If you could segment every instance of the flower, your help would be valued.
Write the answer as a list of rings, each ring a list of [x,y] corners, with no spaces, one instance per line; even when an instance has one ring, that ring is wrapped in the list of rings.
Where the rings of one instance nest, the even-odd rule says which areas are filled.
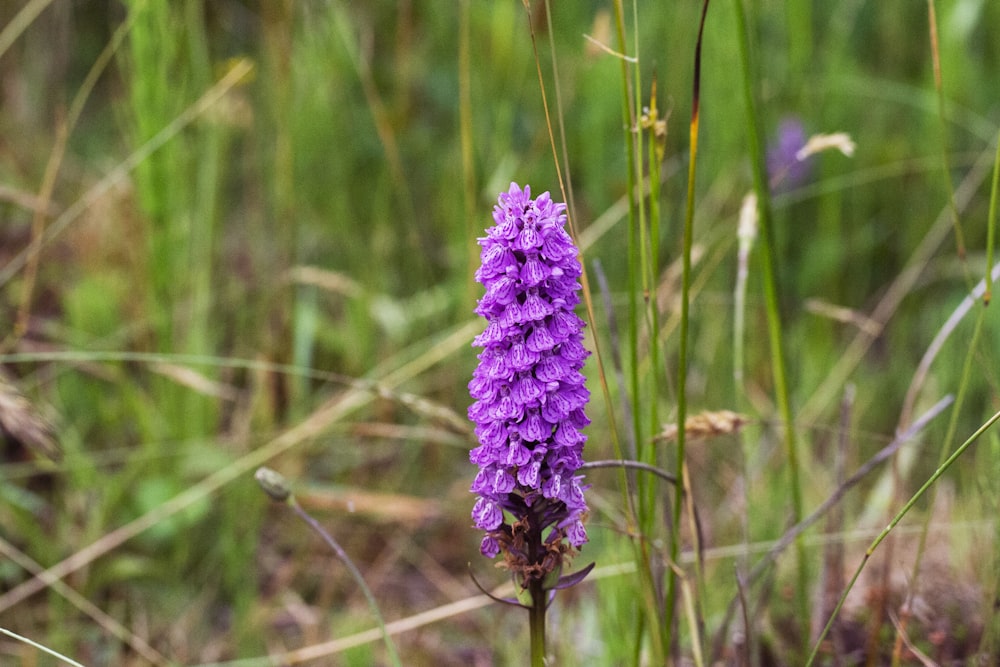
[[[798,118],[789,117],[782,120],[776,132],[776,136],[768,148],[766,158],[768,175],[772,190],[783,192],[791,190],[803,185],[808,181],[812,172],[812,161],[808,156],[800,153],[807,143],[807,135],[804,125]]]
[[[554,203],[547,192],[532,200],[529,188],[512,183],[508,191],[500,194],[492,215],[495,223],[478,242],[481,246],[481,265],[475,277],[486,289],[474,312],[486,318],[486,327],[472,344],[483,349],[468,389],[474,402],[468,409],[479,445],[470,452],[470,460],[480,467],[470,490],[478,495],[472,514],[476,527],[486,532],[481,544],[481,553],[491,558],[503,552],[507,568],[522,574],[525,580],[543,577],[561,566],[563,556],[588,541],[583,522],[588,512],[579,469],[586,437],[581,431],[590,422],[584,411],[589,395],[581,370],[589,353],[582,344],[584,322],[572,311],[579,301],[581,269],[577,249],[565,228],[565,204]]]

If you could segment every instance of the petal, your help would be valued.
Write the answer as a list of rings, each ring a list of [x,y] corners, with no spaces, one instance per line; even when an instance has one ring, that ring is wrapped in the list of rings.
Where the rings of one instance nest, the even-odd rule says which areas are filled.
[[[518,483],[522,486],[531,489],[536,489],[538,486],[541,463],[537,461],[533,461],[527,465],[522,467],[518,470],[517,479]]]
[[[589,425],[591,421],[586,415],[582,408],[578,408],[570,412],[568,418],[578,429],[582,429]]]
[[[573,478],[568,495],[569,499],[566,505],[574,510],[587,511],[587,507],[583,492],[584,488],[589,488],[580,485],[583,476],[577,476]]]
[[[519,414],[518,406],[516,402],[509,393],[505,393],[495,405],[492,414],[493,419],[500,421],[506,421],[514,419]]]
[[[568,374],[573,372],[572,366],[558,355],[546,354],[537,364],[535,368],[535,375],[540,381],[547,382],[559,381]],[[473,396],[475,399],[479,396]]]
[[[492,380],[506,380],[511,376],[512,372],[507,362],[506,354],[499,350],[491,350],[488,359],[483,359],[485,375]]]
[[[469,490],[475,493],[480,494],[489,492],[492,487],[491,480],[491,476],[490,472],[491,468],[485,467],[477,472],[477,474]]]
[[[575,334],[581,332],[585,324],[582,319],[569,310],[556,310],[552,316],[548,323],[549,330],[554,339],[561,341],[565,341]]]
[[[587,542],[589,538],[588,538],[586,530],[582,522],[578,520],[570,525],[566,531],[567,539],[573,546],[578,548]]]
[[[545,384],[538,381],[529,374],[524,374],[517,379],[512,387],[512,395],[515,400],[522,405],[529,405],[534,404],[545,394]]]
[[[504,275],[488,285],[483,301],[502,306],[505,306],[514,300],[515,294],[515,279],[507,275]]]
[[[562,490],[562,476],[558,473],[553,473],[551,477],[542,484],[542,492],[544,497],[552,499],[558,499]]]
[[[552,313],[552,306],[539,296],[537,289],[529,289],[522,311],[525,321],[537,321],[542,320]]]
[[[504,331],[502,325],[497,321],[493,321],[488,324],[485,330],[474,339],[473,345],[479,347],[486,347],[490,345],[496,344],[503,340]]]
[[[470,451],[470,462],[480,466],[487,465],[492,462],[492,458],[489,447],[484,445],[480,445]]]
[[[494,474],[492,482],[493,492],[498,495],[504,495],[510,493],[515,488],[515,479],[508,470],[499,467]]]
[[[524,440],[531,442],[539,442],[547,440],[551,435],[552,431],[551,426],[543,420],[537,409],[528,410],[526,418],[521,424],[520,435]]]
[[[475,399],[490,401],[494,399],[497,393],[498,389],[496,382],[487,377],[483,377],[475,376],[470,382],[468,386],[470,396]]]
[[[558,424],[567,416],[572,409],[570,403],[560,390],[547,394],[547,395],[541,411],[541,416],[548,422],[552,424]]]
[[[535,326],[532,330],[528,337],[527,344],[528,349],[537,352],[546,352],[552,350],[557,344],[556,340],[552,338],[547,327],[543,326]]]
[[[547,279],[551,272],[539,259],[537,255],[531,254],[527,259],[519,274],[520,279],[523,284],[529,287],[533,287],[541,283]]]
[[[520,438],[511,437],[506,456],[505,464],[512,467],[518,467],[526,465],[531,461],[531,452],[524,445]]]
[[[495,230],[497,237],[508,240],[514,239],[518,234],[518,227],[515,219],[502,209],[498,209],[501,215],[494,214],[494,219],[497,223]]]
[[[560,393],[570,402],[570,412],[577,409],[583,408],[589,400],[590,394],[586,387],[580,386],[571,386],[563,384],[560,389]]]
[[[519,235],[513,242],[513,249],[528,253],[534,252],[543,244],[543,238],[539,233],[535,224],[530,221],[529,215],[526,215],[525,223]]]
[[[539,352],[529,349],[526,345],[523,340],[517,340],[511,347],[509,354],[509,363],[512,369],[517,372],[521,372],[533,367],[539,360]]]
[[[586,441],[586,439],[574,426],[570,424],[568,420],[563,420],[558,425],[553,436],[553,442],[562,447],[573,447]]]
[[[488,558],[493,558],[499,554],[500,548],[499,544],[492,536],[487,536],[483,538],[480,547],[480,551],[482,555]]]
[[[506,306],[498,318],[499,323],[506,329],[516,329],[523,321],[522,310],[520,304],[515,300]]]
[[[550,230],[545,236],[540,250],[542,255],[547,259],[554,261],[575,256],[577,252],[570,236],[562,228],[556,228]]]
[[[480,444],[495,448],[502,446],[505,442],[507,438],[507,432],[502,422],[496,421],[491,421],[483,425],[476,428],[476,434]]]
[[[513,254],[510,248],[500,243],[493,241],[489,241],[483,248],[481,252],[481,270],[484,274],[491,275],[501,274],[505,272],[506,267],[514,263],[515,259]]]
[[[585,360],[589,353],[578,338],[570,338],[562,343],[560,347],[560,356],[569,361],[574,362],[581,362]]]
[[[490,531],[496,530],[503,523],[503,514],[498,504],[494,501],[481,497],[476,501],[472,514],[473,518],[477,527],[483,530]]]

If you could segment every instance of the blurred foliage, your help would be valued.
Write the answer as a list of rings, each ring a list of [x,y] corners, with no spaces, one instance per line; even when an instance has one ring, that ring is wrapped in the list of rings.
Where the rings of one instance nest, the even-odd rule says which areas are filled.
[[[305,419],[347,389],[342,379],[383,374],[442,345],[447,333],[472,318],[470,248],[489,223],[492,201],[511,180],[558,191],[527,24],[535,30],[551,106],[560,90],[578,223],[585,230],[626,193],[620,63],[581,37],[585,34],[616,49],[610,2],[555,3],[551,18],[536,1],[529,19],[515,0],[469,2],[474,220],[467,219],[459,123],[459,12],[425,1],[356,3],[229,0],[52,2],[0,56],[0,319],[13,323],[24,298],[25,271],[7,271],[31,243],[32,204],[68,106],[117,29],[131,20],[125,40],[89,97],[58,173],[49,224],[189,108],[241,61],[253,70],[62,228],[43,247],[27,333],[4,353],[79,352],[77,359],[2,361],[30,397],[56,417],[65,460],[15,475],[31,457],[13,442],[5,443],[0,496],[0,538],[48,567],[161,504]],[[806,310],[808,298],[870,314],[947,204],[925,3],[752,1],[758,82],[767,129],[796,116],[810,133],[847,131],[859,146],[855,158],[822,154],[810,183],[777,199],[780,269],[795,405],[809,402],[857,330]],[[270,507],[247,475],[71,575],[70,585],[180,665],[258,655],[368,628],[363,601],[302,529]],[[419,525],[401,524],[388,508],[360,518],[334,503],[318,508],[369,575],[389,621],[474,592],[465,572],[477,549],[467,524],[469,470],[460,439],[410,428],[441,424],[391,396],[381,396],[335,429],[315,433],[276,461],[290,478],[332,489],[360,489],[439,500],[443,513]],[[704,249],[693,310],[692,399],[699,408],[732,405],[731,293],[735,272],[735,214],[750,183],[731,11],[715,2],[706,27],[696,242]],[[858,386],[856,466],[885,443],[876,434],[891,434],[914,367],[938,328],[982,270],[987,200],[982,172],[961,212],[969,255],[960,263],[949,235],[850,380]],[[952,0],[938,7],[950,177],[959,189],[995,139],[1000,113],[1000,2]],[[669,110],[661,257],[677,259],[685,186],[692,61],[699,3],[638,4],[637,43],[643,83],[656,78],[660,109]],[[92,664],[144,664],[53,591],[0,611],[0,623]],[[493,612],[405,642],[415,664],[458,665],[519,655],[515,647],[482,648],[496,639]],[[769,367],[760,299],[752,296],[747,370],[764,446],[752,469],[763,475],[777,464],[767,441]],[[462,414],[475,352],[465,345],[403,388]],[[997,403],[998,332],[993,315],[958,433],[969,433]],[[710,522],[720,544],[741,539],[719,474],[738,476],[734,462],[696,455],[691,467],[710,505],[724,508]],[[751,534],[775,538],[784,522],[783,477],[774,475],[755,487]],[[628,261],[623,223],[585,252],[585,260],[600,259],[619,304]],[[831,488],[822,462],[837,415],[832,403],[807,427],[815,457],[810,507]],[[955,390],[966,349],[951,344],[934,367],[927,400]],[[628,597],[602,581],[598,603],[622,611],[607,623],[591,619],[610,642],[629,617]],[[611,455],[601,405],[590,433],[592,459]],[[30,575],[0,563],[0,589],[10,591]],[[611,529],[594,542],[594,553],[618,554]],[[101,361],[87,356],[101,351],[162,356]],[[920,452],[913,477],[922,480],[938,456]],[[635,648],[612,644],[602,656],[617,664]],[[0,26],[9,26],[22,3],[2,4]],[[343,664],[370,664],[379,649],[371,646]],[[593,521],[610,529],[615,515],[607,507]],[[521,630],[512,613],[499,623],[513,636]],[[269,364],[315,369],[319,374],[286,373]],[[609,343],[604,311],[592,330]],[[552,81],[549,39],[553,41],[560,77]],[[318,269],[318,279],[302,279],[302,267]]]

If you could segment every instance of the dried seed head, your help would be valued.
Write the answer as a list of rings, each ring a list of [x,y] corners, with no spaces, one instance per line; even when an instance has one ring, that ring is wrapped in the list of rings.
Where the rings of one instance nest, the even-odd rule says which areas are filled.
[[[283,502],[287,501],[291,494],[291,489],[286,479],[279,473],[267,467],[260,467],[255,474],[255,478],[267,495],[277,502]]]
[[[707,439],[707,438],[736,433],[749,421],[748,417],[728,410],[708,411],[689,417],[685,421],[685,438],[690,441]],[[660,434],[655,438],[659,441],[671,441],[677,439],[677,424],[666,424]]]
[[[0,435],[27,446],[54,461],[58,462],[63,456],[56,439],[55,428],[32,404],[18,389],[11,378],[0,371]]]

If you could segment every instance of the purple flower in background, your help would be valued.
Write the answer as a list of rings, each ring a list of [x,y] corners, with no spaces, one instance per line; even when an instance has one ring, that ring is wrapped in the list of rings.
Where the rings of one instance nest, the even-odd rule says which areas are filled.
[[[777,129],[776,136],[769,145],[766,158],[769,183],[772,191],[786,191],[794,189],[806,183],[812,172],[812,160],[808,157],[800,159],[799,153],[806,145],[808,137],[803,123],[797,117],[790,117],[782,120]]]
[[[503,552],[507,568],[523,576],[523,581],[538,580],[561,567],[564,555],[588,541],[583,523],[587,510],[578,469],[582,464],[583,428],[590,422],[583,410],[590,396],[581,370],[589,353],[582,344],[584,322],[572,312],[579,299],[581,269],[573,241],[565,229],[565,204],[553,202],[547,192],[532,200],[529,188],[512,183],[508,191],[500,195],[493,212],[494,224],[479,241],[482,263],[475,276],[486,290],[475,311],[486,319],[486,328],[472,344],[483,349],[468,389],[474,401],[468,411],[479,445],[470,452],[470,460],[480,468],[470,490],[478,495],[472,514],[476,526],[485,532],[480,551],[490,559]]]

